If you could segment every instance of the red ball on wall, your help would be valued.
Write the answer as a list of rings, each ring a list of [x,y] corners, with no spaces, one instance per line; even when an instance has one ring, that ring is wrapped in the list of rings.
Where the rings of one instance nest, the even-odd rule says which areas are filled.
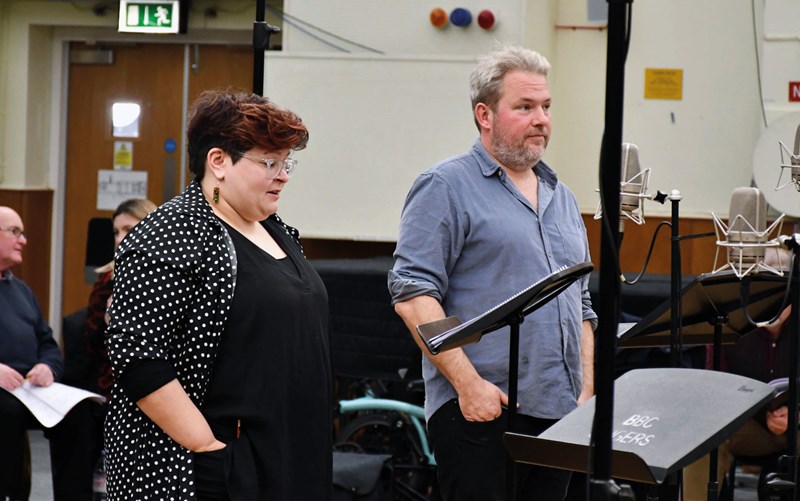
[[[477,21],[479,26],[484,29],[488,30],[493,28],[495,23],[495,16],[491,10],[486,9],[482,11],[478,14]]]

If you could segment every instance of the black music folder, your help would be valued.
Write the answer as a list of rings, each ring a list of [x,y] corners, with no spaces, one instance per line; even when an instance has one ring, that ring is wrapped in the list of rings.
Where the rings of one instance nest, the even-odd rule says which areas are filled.
[[[595,268],[591,262],[586,262],[568,267],[564,267],[548,275],[506,300],[474,318],[462,323],[460,319],[454,316],[417,326],[417,332],[430,352],[434,354],[470,343],[478,342],[484,335],[509,324],[508,318],[516,314],[526,316],[554,298],[579,278],[591,272]]]

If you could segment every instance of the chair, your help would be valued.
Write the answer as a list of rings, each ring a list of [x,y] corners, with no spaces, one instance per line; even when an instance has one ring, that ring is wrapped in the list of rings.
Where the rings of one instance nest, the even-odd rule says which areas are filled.
[[[719,501],[734,501],[734,492],[737,486],[736,472],[739,467],[747,465],[757,467],[761,470],[760,471],[757,483],[758,501],[769,501],[773,499],[771,496],[779,495],[781,491],[787,488],[783,481],[776,475],[780,470],[779,460],[781,454],[775,454],[764,456],[734,456],[729,470],[726,476],[725,482],[721,484],[719,494]]]
[[[84,274],[84,282],[92,285],[97,275],[94,270],[99,267],[104,265],[113,259],[114,255],[114,243],[113,224],[111,218],[105,217],[99,217],[90,219],[87,230],[86,251]]]
[[[97,385],[96,381],[97,375],[91,365],[88,353],[85,346],[84,331],[88,314],[88,308],[84,307],[64,317],[62,324],[62,349],[64,361],[64,374],[62,380],[64,384],[95,391]]]

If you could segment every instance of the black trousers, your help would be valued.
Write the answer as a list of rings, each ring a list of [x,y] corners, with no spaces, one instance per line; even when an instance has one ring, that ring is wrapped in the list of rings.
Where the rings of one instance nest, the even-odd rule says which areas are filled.
[[[462,416],[457,400],[451,400],[442,406],[428,421],[428,430],[437,463],[439,485],[443,501],[507,501],[506,488],[507,453],[502,441],[503,434],[507,429],[507,411],[497,420],[489,422],[469,422]],[[515,463],[517,486],[516,499],[520,501],[561,501],[565,497],[571,475],[569,471]],[[555,421],[531,417],[517,414],[515,431],[536,436],[552,425]]]
[[[100,448],[98,428],[102,423],[98,422],[97,411],[99,404],[89,401],[83,401],[74,407],[61,422],[49,429],[44,429],[45,437],[49,439],[54,501],[91,501],[93,474]],[[28,499],[30,485],[24,480],[27,476],[23,466],[25,437],[26,430],[43,428],[22,403],[8,392],[0,390],[0,495],[22,500]]]

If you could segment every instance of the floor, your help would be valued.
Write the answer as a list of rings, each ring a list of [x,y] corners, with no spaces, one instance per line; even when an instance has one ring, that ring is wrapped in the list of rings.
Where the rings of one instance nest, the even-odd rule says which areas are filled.
[[[29,430],[29,436],[31,452],[32,470],[31,494],[30,501],[48,501],[53,499],[50,464],[49,459],[49,445],[47,439],[43,437],[43,432],[39,430]]]
[[[50,474],[49,451],[48,443],[41,431],[29,431],[32,462],[32,485],[30,501],[51,501],[53,498]],[[738,473],[737,478],[742,484],[735,490],[735,501],[757,501],[755,489],[757,477],[744,473]]]

